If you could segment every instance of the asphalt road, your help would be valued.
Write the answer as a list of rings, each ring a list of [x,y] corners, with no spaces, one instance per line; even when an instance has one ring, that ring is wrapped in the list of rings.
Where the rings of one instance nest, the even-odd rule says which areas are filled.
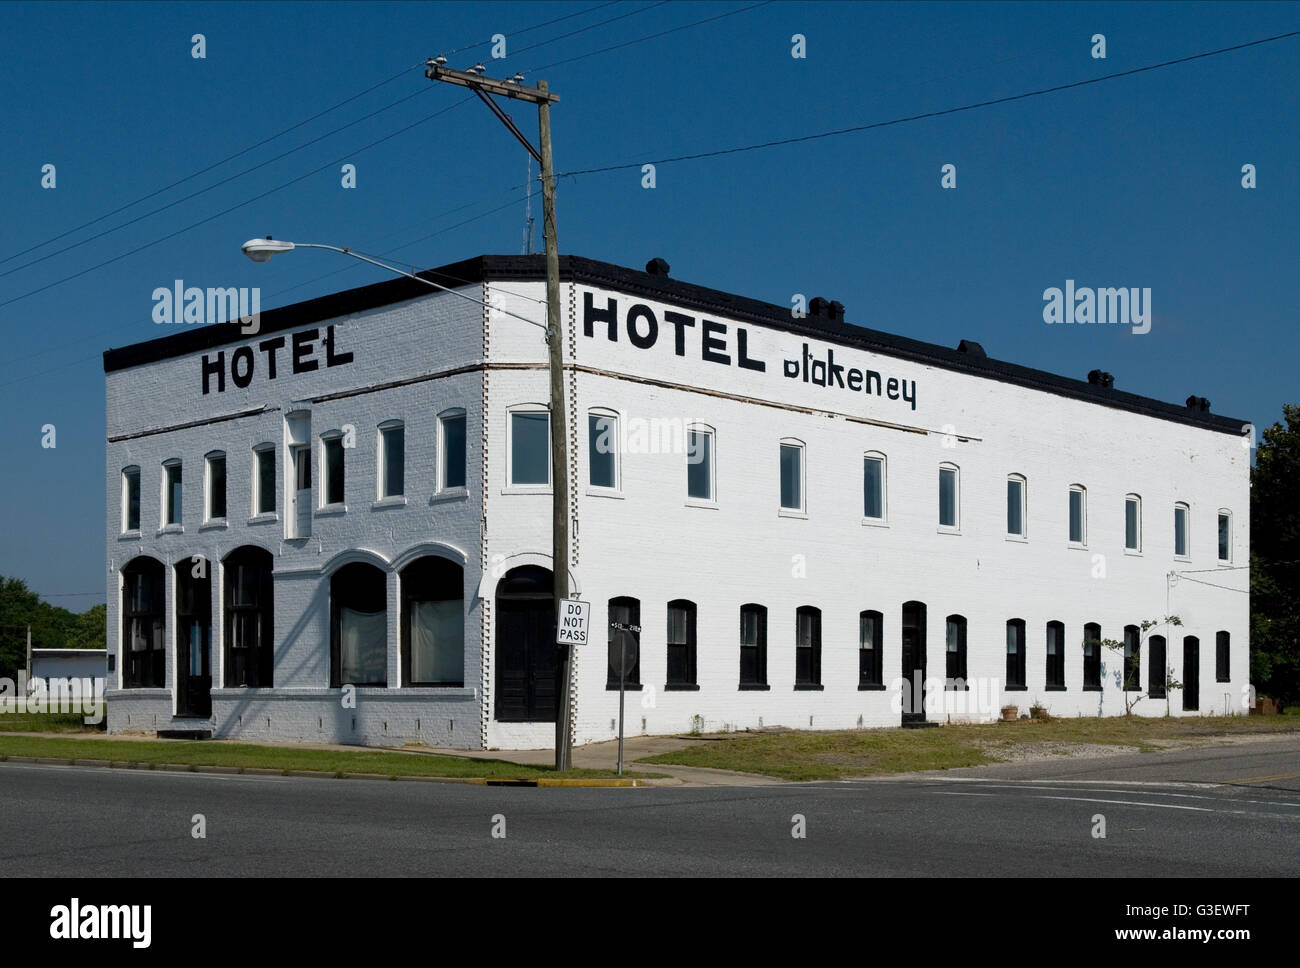
[[[727,788],[501,788],[447,784],[216,775],[0,763],[0,867],[7,876],[444,876],[613,875],[878,876],[1294,876],[1300,873],[1300,790],[1257,778],[1297,773],[1298,742],[1140,757],[1148,772],[1120,758],[963,771],[932,777]],[[1250,784],[1187,783],[1216,773]],[[207,837],[193,838],[194,814],[203,814]],[[806,837],[794,838],[795,814],[803,816]],[[1097,814],[1105,816],[1105,838],[1094,837]]]

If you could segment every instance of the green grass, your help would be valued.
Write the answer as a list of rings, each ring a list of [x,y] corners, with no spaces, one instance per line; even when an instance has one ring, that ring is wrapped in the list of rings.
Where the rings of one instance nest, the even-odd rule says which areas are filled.
[[[1300,732],[1295,722],[1282,717],[1108,718],[1087,717],[1038,722],[1029,721],[953,726],[923,730],[885,729],[833,732],[790,732],[734,735],[698,743],[679,751],[665,753],[639,760],[640,764],[672,764],[756,773],[788,780],[816,780],[983,765],[996,762],[1014,750],[1063,755],[1057,744],[1095,744],[1132,747],[1144,752],[1162,749],[1161,741],[1194,742],[1245,733]]]
[[[99,726],[84,724],[85,713],[24,713],[2,712],[0,716],[0,731],[7,732],[100,732]]]
[[[531,779],[544,778],[591,779],[615,777],[615,770],[574,769],[558,773],[551,766],[527,766],[499,760],[428,754],[279,747],[211,741],[78,739],[74,738],[0,735],[0,755],[105,760],[146,764],[174,764],[380,774],[390,776],[423,776]],[[647,778],[661,774],[624,772],[624,777]]]

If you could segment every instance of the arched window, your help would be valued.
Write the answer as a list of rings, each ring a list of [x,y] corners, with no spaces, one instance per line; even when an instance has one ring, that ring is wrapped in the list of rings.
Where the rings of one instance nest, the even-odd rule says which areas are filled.
[[[377,444],[377,492],[376,496],[377,500],[402,497],[405,493],[405,447],[404,424],[402,420],[388,420],[378,425]]]
[[[1025,476],[1018,474],[1013,474],[1007,477],[1007,535],[1014,537],[1025,537],[1027,533],[1027,482]]]
[[[609,600],[608,606],[609,626],[608,644],[612,649],[619,640],[615,634],[620,631],[631,631],[631,635],[624,637],[625,648],[632,652],[622,684],[627,688],[640,689],[639,647],[641,635],[640,630],[640,603],[638,599],[627,597],[617,597]],[[607,689],[618,689],[620,685],[619,671],[611,661],[607,663]],[[619,629],[615,627],[623,625],[624,629]]]
[[[1006,623],[1006,690],[1022,690],[1027,688],[1026,673],[1026,622],[1022,619],[1012,619]]]
[[[180,528],[183,522],[183,484],[182,463],[180,459],[174,458],[163,462],[162,469],[162,491],[161,498],[162,518],[161,523],[164,528],[171,526]]]
[[[1140,665],[1141,629],[1135,625],[1127,625],[1124,629],[1124,650],[1123,683],[1124,691],[1141,691]]]
[[[886,499],[887,476],[885,454],[873,451],[864,455],[864,495],[863,516],[867,522],[882,523],[886,521],[887,504]]]
[[[764,606],[751,603],[740,606],[740,689],[768,689],[766,672],[767,624],[767,611]]]
[[[1190,558],[1190,507],[1184,503],[1177,503],[1174,509],[1174,553],[1177,558]]]
[[[805,475],[804,462],[805,446],[802,441],[792,438],[784,438],[779,443],[779,460],[780,510],[790,512],[803,512],[805,508]]]
[[[160,561],[143,555],[134,559],[123,568],[122,604],[124,661],[123,666],[123,688],[164,688],[165,682],[164,614],[165,610],[164,569]]]
[[[1091,691],[1101,690],[1101,626],[1097,623],[1089,623],[1084,626],[1083,643],[1083,689]]]
[[[939,474],[939,526],[944,529],[955,531],[960,529],[960,491],[959,468],[953,464],[946,463],[940,465]]]
[[[121,528],[122,532],[138,532],[140,528],[141,495],[140,484],[140,469],[138,465],[131,465],[122,470],[122,515]]]
[[[795,689],[821,688],[821,610],[811,606],[800,606],[796,612],[796,668]]]
[[[859,621],[859,689],[883,689],[883,617],[880,612],[870,610],[860,612]]]
[[[1130,494],[1125,497],[1125,551],[1136,552],[1141,552],[1141,499],[1139,495]]]
[[[1148,642],[1148,694],[1150,698],[1166,698],[1167,694],[1168,670],[1167,662],[1166,641],[1165,636],[1153,635]]]
[[[967,619],[963,616],[954,614],[947,617],[946,622],[946,679],[945,688],[949,690],[967,690]]]
[[[1216,682],[1230,682],[1230,634],[1226,631],[1217,631],[1216,636]]]
[[[252,453],[252,502],[253,516],[275,513],[277,508],[276,493],[276,451],[274,443],[261,443],[254,447]]]
[[[226,454],[222,451],[214,451],[205,455],[205,498],[204,521],[220,521],[226,519],[227,493]]]
[[[667,610],[667,669],[666,690],[697,688],[696,649],[696,604],[686,600],[676,600],[668,603]]]
[[[620,442],[618,416],[614,411],[594,408],[588,411],[588,459],[589,487],[616,490],[620,487],[619,472]]]
[[[330,579],[331,620],[332,686],[387,686],[387,575],[378,568],[365,562],[355,562],[339,568]]]
[[[245,545],[233,551],[223,561],[224,610],[225,686],[229,688],[244,687],[269,688],[273,686],[273,560],[270,553],[260,548]]]
[[[1070,544],[1078,546],[1087,546],[1087,492],[1084,486],[1076,484],[1069,487],[1068,520],[1068,540]]]
[[[1065,625],[1059,621],[1049,621],[1046,627],[1046,688],[1050,690],[1062,690],[1066,688],[1065,675]]]
[[[688,502],[711,504],[716,502],[715,481],[715,432],[712,427],[701,424],[692,424],[687,429],[687,496]]]
[[[342,507],[345,503],[345,453],[343,432],[335,430],[326,432],[321,435],[321,507]]]
[[[424,556],[407,565],[400,574],[402,601],[402,638],[401,645],[402,685],[407,686],[464,686],[464,585],[463,570],[460,564],[437,556]]]
[[[1230,564],[1232,560],[1232,513],[1226,509],[1219,509],[1217,516],[1217,553],[1219,563]]]

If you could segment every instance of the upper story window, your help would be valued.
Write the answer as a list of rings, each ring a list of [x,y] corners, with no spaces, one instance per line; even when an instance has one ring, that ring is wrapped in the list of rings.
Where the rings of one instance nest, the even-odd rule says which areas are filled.
[[[405,465],[404,424],[400,421],[395,420],[379,424],[377,465],[378,469],[377,494],[379,499],[404,496],[404,469]]]
[[[617,415],[610,411],[592,410],[588,414],[588,446],[589,486],[596,488],[615,489],[619,488],[618,471],[618,457],[619,431]]]
[[[1128,494],[1125,499],[1125,547],[1126,551],[1141,552],[1141,498],[1135,494]]]
[[[1026,622],[1021,619],[1012,619],[1006,623],[1006,689],[1026,689]]]
[[[1082,546],[1087,544],[1087,526],[1086,489],[1081,485],[1072,485],[1069,490],[1069,512],[1068,539],[1070,544]]]
[[[458,409],[444,411],[438,418],[439,436],[438,490],[451,490],[465,487],[467,480],[466,471],[467,427],[465,411]]]
[[[740,688],[766,687],[767,610],[764,606],[752,603],[740,606]]]
[[[869,452],[864,457],[864,500],[863,515],[866,520],[884,522],[886,515],[886,459],[884,455],[876,452]]]
[[[341,432],[333,431],[322,435],[322,448],[323,486],[321,498],[321,506],[342,505],[345,500],[345,467],[343,438]]]
[[[1064,624],[1059,621],[1052,621],[1047,623],[1046,630],[1046,677],[1045,686],[1050,689],[1064,689],[1066,685],[1065,680],[1065,635]]]
[[[205,456],[205,484],[206,496],[205,521],[223,520],[226,516],[226,457],[224,452],[213,452]]]
[[[140,479],[140,466],[133,465],[122,469],[122,515],[121,531],[126,532],[135,532],[140,530],[140,504],[141,500]]]
[[[687,429],[687,476],[688,496],[689,500],[712,503],[715,499],[714,456],[714,430],[701,424]]]
[[[509,481],[512,486],[545,487],[551,484],[550,424],[549,413],[546,409],[535,408],[515,411],[510,414],[510,462]]]
[[[797,608],[796,617],[796,673],[795,688],[821,685],[821,610],[808,605]]]
[[[1022,475],[1014,474],[1007,477],[1007,532],[1008,536],[1026,537],[1027,485],[1026,480]]]
[[[783,440],[780,444],[780,509],[790,511],[804,511],[804,443],[794,440]]]
[[[859,626],[859,688],[883,687],[883,665],[882,650],[883,643],[882,614],[877,611],[868,610],[860,613]]]
[[[1225,509],[1220,509],[1217,516],[1218,556],[1218,561],[1222,563],[1232,563],[1232,517],[1231,512]]]
[[[182,522],[182,485],[183,481],[182,462],[178,459],[171,459],[163,463],[162,507],[163,511],[162,524],[180,526]]]
[[[954,465],[946,464],[940,466],[939,475],[939,524],[941,528],[956,530],[959,528],[959,469]]]
[[[253,451],[252,470],[252,483],[253,515],[270,514],[276,512],[276,454],[274,444],[259,444]]]
[[[946,689],[966,689],[967,671],[967,619],[960,615],[949,615],[946,620]]]
[[[1180,503],[1175,505],[1174,512],[1174,552],[1176,557],[1190,558],[1190,510],[1188,505]]]

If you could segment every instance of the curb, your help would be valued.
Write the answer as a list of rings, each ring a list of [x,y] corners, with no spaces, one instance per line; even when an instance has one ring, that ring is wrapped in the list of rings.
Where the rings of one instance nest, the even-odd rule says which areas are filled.
[[[208,765],[180,764],[25,756],[0,754],[0,762],[31,763],[43,765],[74,766],[113,769],[131,769],[230,775],[246,775],[330,779],[347,779],[446,783],[489,786],[533,787],[640,787],[664,785],[680,785],[682,781],[674,777],[649,779],[615,778],[606,779],[576,778],[445,777],[417,775],[399,775]]]

